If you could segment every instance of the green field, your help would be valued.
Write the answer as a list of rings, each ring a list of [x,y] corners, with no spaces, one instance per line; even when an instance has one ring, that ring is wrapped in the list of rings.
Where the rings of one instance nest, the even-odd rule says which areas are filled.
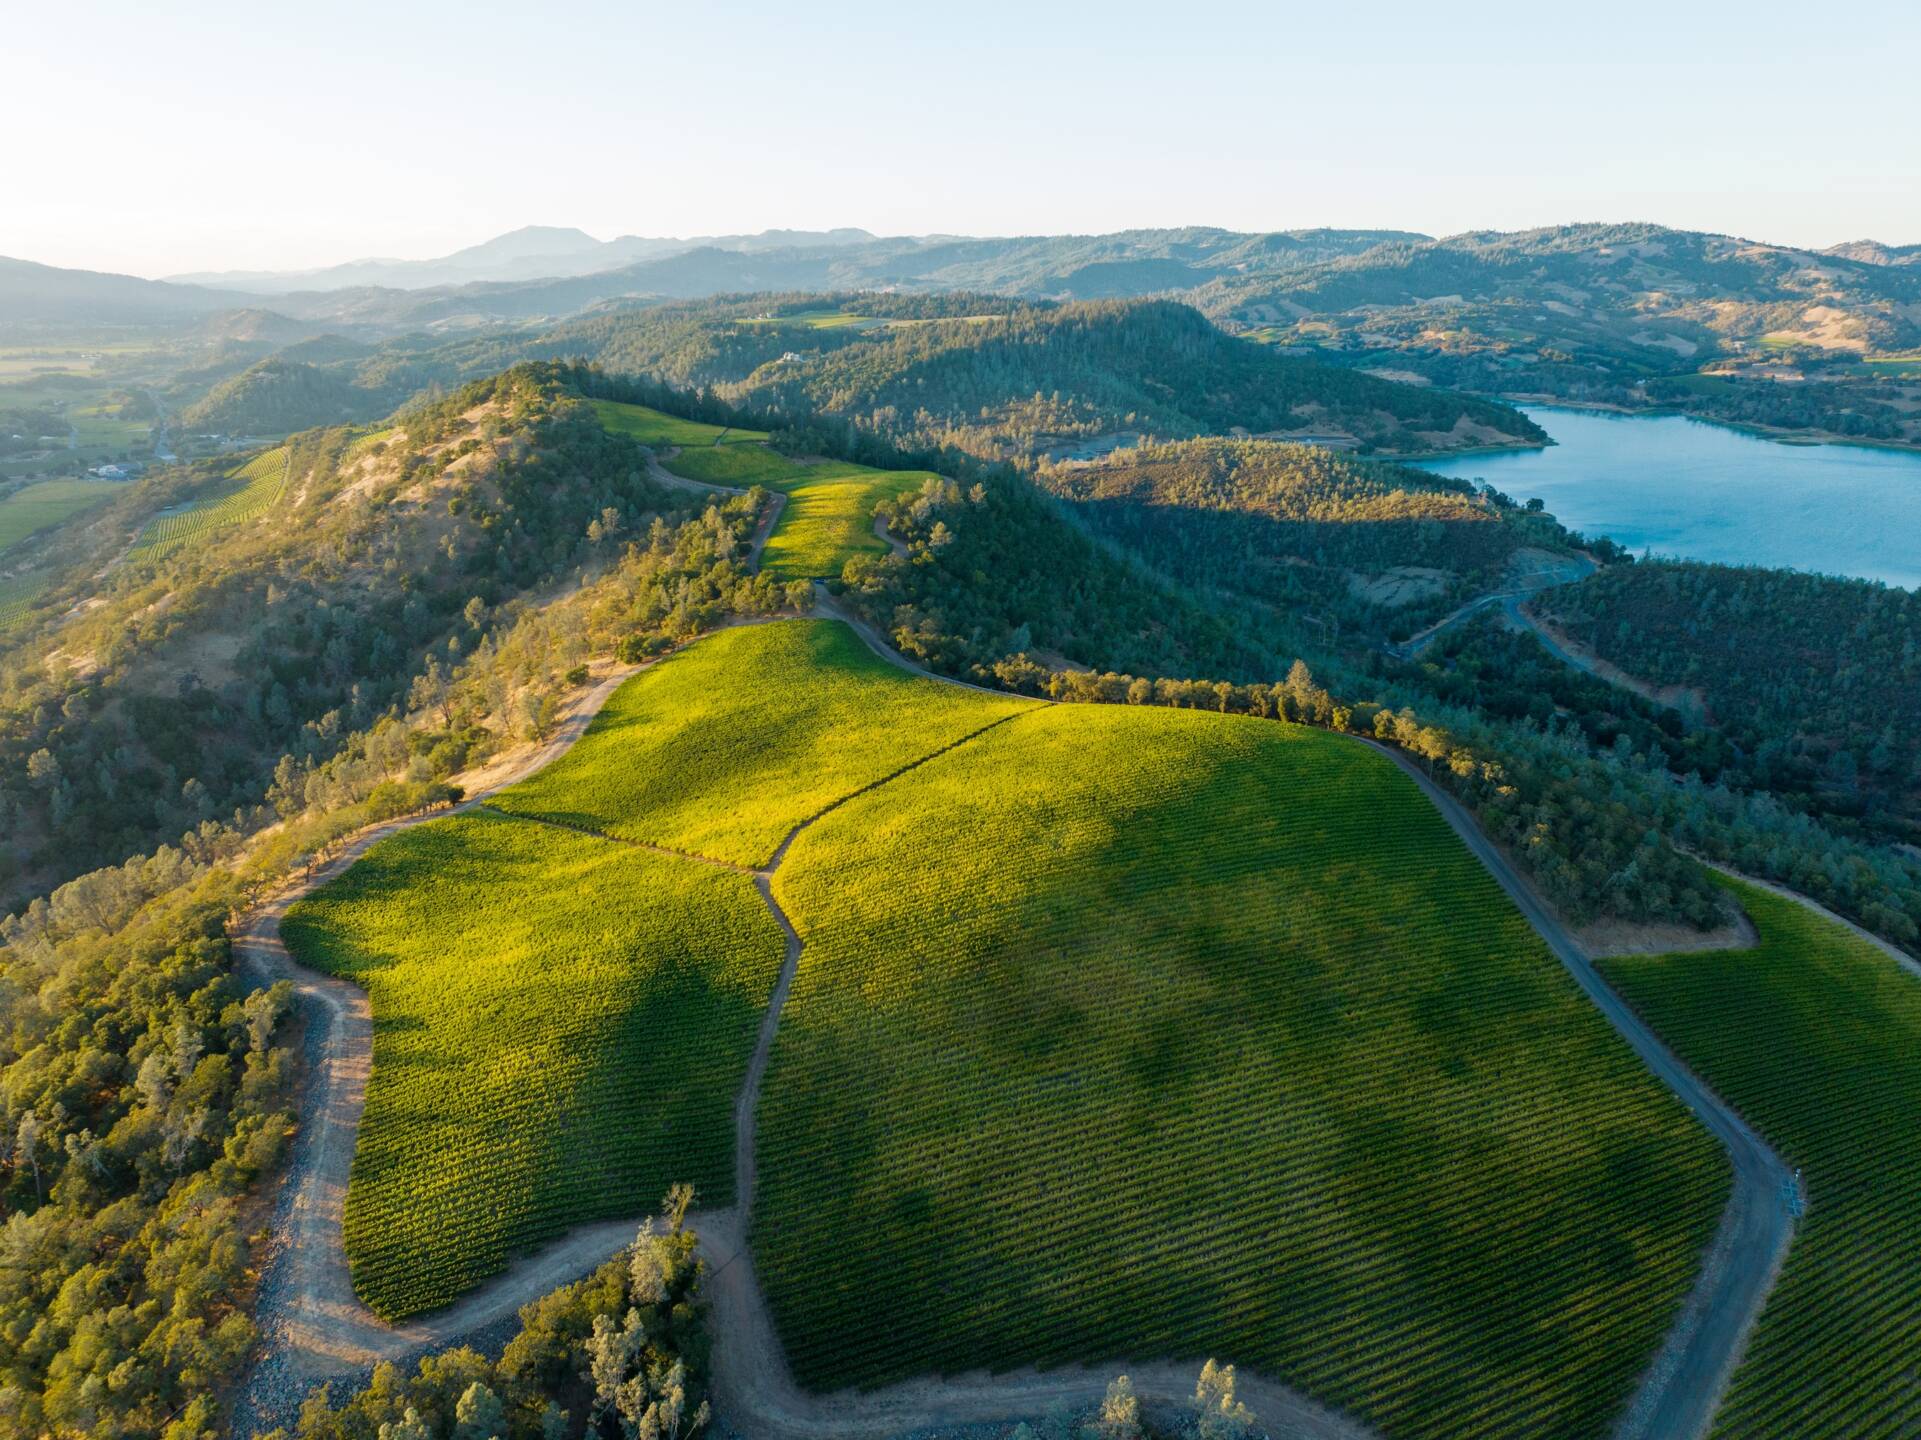
[[[1229,1359],[1301,1388],[1400,1437],[1604,1435],[1686,1294],[1730,1188],[1724,1154],[1618,1039],[1417,789],[1384,757],[1327,732],[1192,711],[1060,706],[1025,714],[837,809],[800,834],[773,883],[806,944],[759,1108],[755,1257],[798,1379],[812,1389],[878,1384],[913,1374],[1152,1357]]]
[[[732,1200],[732,1104],[784,951],[783,937],[746,875],[482,812],[415,827],[382,841],[341,877],[288,911],[281,933],[300,963],[356,980],[369,990],[375,1019],[373,1067],[346,1202],[344,1239],[356,1290],[376,1312],[391,1319],[440,1307],[505,1266],[511,1256],[587,1221],[642,1213],[673,1182],[693,1182],[704,1204]]]
[[[638,405],[596,400],[591,403],[603,426],[609,431],[626,436],[645,446],[705,446],[763,441],[768,437],[765,432],[722,427],[684,419]]]
[[[199,503],[156,517],[144,528],[128,557],[135,560],[160,558],[208,532],[253,520],[268,512],[283,493],[289,473],[290,453],[285,446],[264,452],[229,474],[229,479],[239,482],[239,488],[223,497]]]
[[[835,622],[797,620],[723,630],[633,678],[607,703],[579,744],[533,777],[497,795],[491,803],[509,814],[551,818],[621,837],[750,867],[764,864],[794,825],[839,798],[998,719],[1033,707],[1034,701],[994,696],[908,675],[874,655],[847,626]]]
[[[109,481],[55,480],[26,486],[0,502],[0,553],[38,531],[47,528],[125,491],[124,485]]]
[[[1807,1207],[1785,1264],[1717,1418],[1715,1437],[1909,1436],[1921,1431],[1921,1158],[1921,981],[1876,948],[1794,902],[1753,887],[1730,883],[1762,937],[1753,949],[1604,961],[1605,975],[1691,1067],[1752,1122],[1790,1165],[1802,1168]]]

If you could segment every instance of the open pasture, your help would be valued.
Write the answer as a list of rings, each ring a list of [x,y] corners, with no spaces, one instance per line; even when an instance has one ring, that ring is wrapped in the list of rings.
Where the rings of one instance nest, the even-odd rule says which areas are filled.
[[[935,1371],[1214,1356],[1258,1369],[1399,1437],[1605,1435],[1688,1291],[1730,1188],[1726,1157],[1673,1096],[1648,1075],[1428,802],[1386,758],[1326,732],[1192,711],[1058,706],[1023,715],[836,809],[800,835],[772,883],[806,943],[758,1111],[757,1263],[797,1376],[810,1389],[871,1385]]]
[[[345,1202],[344,1241],[356,1291],[384,1318],[437,1309],[504,1267],[512,1256],[584,1222],[644,1212],[671,1183],[691,1181],[706,1205],[732,1200],[733,1102],[784,953],[784,937],[745,875],[480,811],[412,828],[384,840],[334,882],[289,909],[281,934],[300,963],[359,982],[369,991],[374,1019],[373,1067]]]
[[[564,756],[490,802],[506,813],[552,819],[619,837],[751,867],[765,864],[792,827],[833,801],[1004,716],[1035,707],[1033,700],[988,695],[909,675],[874,655],[846,625],[830,621],[794,620],[722,630],[632,678],[608,701],[582,739]]]
[[[1615,958],[1602,963],[1607,977],[1687,1063],[1746,1117],[1803,1177],[1807,1210],[1712,1431],[1716,1438],[1912,1435],[1921,1423],[1921,1053],[1921,979],[1848,930],[1792,901],[1756,887],[1728,882],[1760,933],[1760,943],[1749,950]]]

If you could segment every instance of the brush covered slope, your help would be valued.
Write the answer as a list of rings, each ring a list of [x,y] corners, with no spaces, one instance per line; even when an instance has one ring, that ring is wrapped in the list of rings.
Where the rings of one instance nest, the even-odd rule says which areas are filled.
[[[986,694],[908,675],[877,656],[844,624],[795,619],[721,631],[629,682],[606,704],[579,743],[544,770],[493,798],[502,813],[553,821],[750,868],[766,864],[792,827],[836,801],[963,737],[1036,705],[1020,697]]]
[[[1768,1301],[1712,1429],[1715,1438],[1908,1435],[1921,1419],[1921,1134],[1921,976],[1843,927],[1778,894],[1730,881],[1761,937],[1752,949],[1659,956],[1626,956],[1603,962],[1604,974],[1690,1066],[1742,1113],[1801,1175],[1806,1207],[1780,1278]]]
[[[358,982],[369,991],[374,1017],[373,1066],[347,1194],[343,1236],[355,1289],[380,1316],[393,1319],[441,1307],[505,1266],[511,1256],[586,1222],[634,1214],[674,1183],[692,1183],[707,1204],[728,1204],[734,1183],[731,1108],[784,953],[784,938],[745,875],[482,811],[408,829],[381,842],[336,881],[289,909],[281,933],[299,963]]]
[[[628,537],[645,538],[655,516],[673,523],[702,513],[709,502],[649,480],[643,451],[605,428],[549,369],[525,367],[474,385],[381,431],[315,430],[238,467],[232,459],[169,468],[12,552],[2,602],[18,604],[0,641],[0,907],[259,803],[273,785],[297,793],[310,766],[409,692],[416,677],[444,675],[483,641],[497,613],[543,586],[618,562]],[[452,705],[442,707],[447,742],[463,752],[471,740]]]
[[[1229,1356],[1398,1435],[1604,1435],[1690,1285],[1729,1188],[1725,1159],[1682,1107],[1644,1072],[1426,800],[1392,764],[1349,740],[1277,723],[1158,709],[1062,706],[1022,715],[840,807],[800,834],[773,883],[805,944],[758,1113],[755,1255],[798,1379],[813,1388],[876,1384],[921,1373],[1130,1358]]]

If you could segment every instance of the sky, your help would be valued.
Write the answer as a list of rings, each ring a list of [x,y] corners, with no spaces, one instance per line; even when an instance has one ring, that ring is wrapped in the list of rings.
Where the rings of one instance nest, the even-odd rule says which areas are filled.
[[[1858,238],[1921,243],[1921,123],[1915,111],[1921,4],[1615,3],[1604,6],[1473,3],[1109,3],[823,4],[571,0],[565,5],[340,0],[323,7],[71,0],[8,6],[0,50],[0,114],[12,139],[0,184],[0,255],[157,277],[191,270],[308,268],[367,256],[432,257],[527,224],[578,226],[597,236],[711,234],[852,225],[880,233],[1041,234],[1200,224],[1250,231],[1328,225],[1444,233],[1598,220],[1644,220],[1815,248]]]

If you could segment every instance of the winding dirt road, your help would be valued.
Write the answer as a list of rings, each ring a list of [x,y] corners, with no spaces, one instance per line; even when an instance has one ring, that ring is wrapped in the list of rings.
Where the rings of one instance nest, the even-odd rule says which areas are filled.
[[[274,1214],[275,1241],[258,1294],[261,1347],[235,1407],[236,1434],[290,1421],[308,1388],[324,1380],[356,1381],[380,1361],[407,1362],[421,1353],[497,1333],[520,1306],[590,1271],[630,1241],[640,1216],[579,1227],[444,1310],[393,1326],[378,1320],[353,1294],[341,1241],[341,1214],[371,1059],[372,1024],[364,990],[294,965],[279,937],[279,921],[292,902],[337,875],[380,839],[435,815],[392,820],[363,832],[318,869],[258,905],[234,932],[239,959],[261,982],[292,981],[306,1022],[307,1060],[301,1127]],[[1084,1406],[1098,1400],[1112,1376],[1127,1372],[1149,1406],[1174,1407],[1192,1394],[1196,1365],[1118,1359],[1097,1367],[933,1377],[865,1392],[805,1393],[793,1381],[745,1244],[743,1220],[755,1190],[753,1118],[781,1012],[801,955],[801,938],[772,895],[771,878],[799,833],[852,794],[798,824],[753,879],[786,937],[786,955],[735,1105],[737,1207],[690,1216],[708,1263],[715,1332],[714,1395],[722,1422],[750,1440],[878,1440],[915,1429],[1029,1419],[1058,1404]],[[1624,1440],[1689,1440],[1703,1434],[1790,1239],[1785,1167],[1732,1111],[1704,1087],[1600,979],[1591,962],[1460,807],[1401,753],[1378,746],[1414,778],[1630,1046],[1727,1147],[1735,1166],[1736,1186],[1697,1285],[1615,1433]],[[1270,1434],[1324,1440],[1365,1440],[1368,1429],[1256,1374],[1242,1372],[1239,1388]],[[533,773],[572,745],[631,669],[613,673],[585,694],[546,746],[497,772],[459,808],[480,805],[491,792]],[[820,589],[816,614],[848,622],[877,655],[927,676]],[[975,737],[971,734],[862,788],[862,794]]]

